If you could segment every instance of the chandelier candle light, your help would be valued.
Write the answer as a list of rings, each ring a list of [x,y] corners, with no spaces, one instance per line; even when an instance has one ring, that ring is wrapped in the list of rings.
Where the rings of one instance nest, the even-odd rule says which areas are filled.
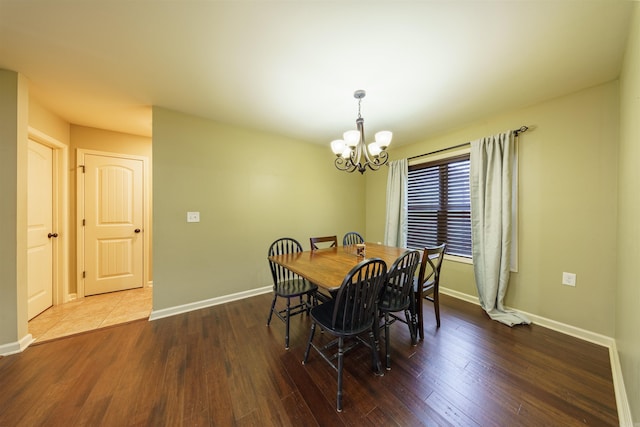
[[[375,141],[366,146],[364,134],[364,121],[361,115],[361,102],[367,93],[363,90],[356,90],[354,96],[358,101],[358,117],[356,121],[357,130],[349,130],[343,134],[343,140],[335,140],[331,142],[331,149],[337,157],[335,161],[335,165],[337,169],[351,173],[357,170],[363,175],[367,167],[373,171],[377,170],[383,165],[387,163],[388,157],[386,150],[390,143],[392,138],[392,131],[380,131],[375,134]]]

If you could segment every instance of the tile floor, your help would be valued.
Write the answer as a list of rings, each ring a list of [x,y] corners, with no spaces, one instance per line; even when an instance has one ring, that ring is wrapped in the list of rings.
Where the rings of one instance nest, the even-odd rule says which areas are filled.
[[[152,287],[141,288],[92,296],[51,307],[28,322],[28,329],[36,342],[46,341],[65,336],[139,319],[148,318],[152,308]]]

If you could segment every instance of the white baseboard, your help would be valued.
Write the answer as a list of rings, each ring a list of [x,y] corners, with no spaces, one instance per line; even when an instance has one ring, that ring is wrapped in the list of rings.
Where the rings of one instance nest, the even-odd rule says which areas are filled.
[[[0,345],[0,356],[6,356],[22,352],[32,343],[35,342],[31,334],[26,334],[21,340],[11,343]]]
[[[624,384],[618,352],[617,351],[615,339],[599,334],[529,313],[517,309],[509,308],[528,317],[533,323],[564,334],[606,347],[608,348],[609,352],[611,368],[620,427],[632,427],[634,426]],[[479,300],[477,297],[446,288],[440,288],[441,293],[478,305],[480,305]],[[635,424],[635,427],[640,427],[640,424]]]
[[[195,302],[178,306],[170,307],[165,309],[153,310],[150,315],[149,320],[151,321],[175,315],[192,311],[217,305],[246,298],[274,291],[273,290],[273,286],[266,286],[266,287],[240,292],[224,296],[209,299]]]
[[[609,347],[610,360],[612,371],[612,375],[613,379],[619,418],[619,425],[623,427],[630,427],[634,426],[632,419],[630,406],[627,397],[618,353],[615,341],[614,339],[611,347]],[[640,427],[640,423],[636,423],[634,427]]]
[[[477,297],[463,293],[450,289],[442,287],[439,288],[440,293],[442,293],[464,301],[472,303],[478,305],[480,305],[479,300]]]

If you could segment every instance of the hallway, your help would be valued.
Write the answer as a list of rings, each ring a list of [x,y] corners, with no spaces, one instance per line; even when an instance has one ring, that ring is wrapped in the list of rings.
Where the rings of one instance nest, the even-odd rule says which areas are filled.
[[[141,288],[92,296],[60,305],[51,307],[30,321],[28,325],[28,329],[36,343],[47,341],[66,336],[149,317],[152,307],[152,287]]]

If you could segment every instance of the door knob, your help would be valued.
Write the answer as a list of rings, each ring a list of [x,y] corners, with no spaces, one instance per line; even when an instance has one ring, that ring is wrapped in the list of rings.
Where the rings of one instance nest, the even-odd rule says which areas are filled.
[[[53,238],[57,238],[58,237],[58,233],[48,233],[48,237],[50,240],[53,236]]]
[[[141,231],[141,229],[137,228],[133,231],[136,233],[140,233]]]

